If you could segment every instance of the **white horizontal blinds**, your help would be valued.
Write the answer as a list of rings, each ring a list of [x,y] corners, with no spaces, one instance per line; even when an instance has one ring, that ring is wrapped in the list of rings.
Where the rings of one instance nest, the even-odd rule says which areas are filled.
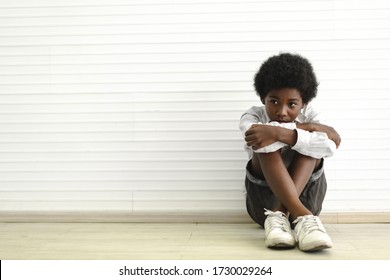
[[[337,126],[342,135],[342,146],[334,157],[329,159],[327,163],[327,172],[329,184],[329,189],[324,209],[334,211],[389,211],[390,190],[389,185],[389,178],[390,155],[389,151],[390,127],[390,101],[388,95],[390,88],[388,82],[390,71],[389,65],[390,53],[389,29],[390,25],[390,5],[382,1],[365,2],[335,1],[335,49],[323,54],[326,61],[319,61],[320,94],[315,104],[326,113],[329,121]]]
[[[311,60],[321,83],[316,105],[328,114],[328,120],[336,124],[342,135],[342,146],[335,157],[328,160],[327,169],[329,189],[324,211],[389,211],[389,117],[388,82],[390,10],[386,1],[141,1],[19,1],[0,1],[0,210],[115,210],[139,212],[146,211],[245,211],[243,191],[244,170],[246,159],[238,126],[240,115],[258,100],[252,89],[252,77],[263,59],[280,51],[297,51]]]

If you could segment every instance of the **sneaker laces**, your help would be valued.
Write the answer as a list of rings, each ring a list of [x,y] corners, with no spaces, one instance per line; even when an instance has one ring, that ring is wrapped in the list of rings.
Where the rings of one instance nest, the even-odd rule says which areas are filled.
[[[323,227],[318,218],[318,217],[311,215],[305,215],[307,216],[302,216],[293,221],[294,224],[297,224],[301,222],[301,225],[299,229],[303,231],[307,234],[314,231],[318,230],[324,232],[325,232],[324,228]]]
[[[279,211],[274,212],[270,210],[265,209],[265,214],[267,217],[267,221],[272,229],[279,228],[287,232],[290,231],[290,225],[287,224],[287,222],[285,214]]]

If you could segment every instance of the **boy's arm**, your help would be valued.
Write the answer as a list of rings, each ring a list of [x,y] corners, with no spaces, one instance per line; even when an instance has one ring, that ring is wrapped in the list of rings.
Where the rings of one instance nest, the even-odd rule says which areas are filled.
[[[311,132],[321,132],[326,133],[327,137],[334,142],[337,148],[339,147],[341,141],[341,137],[333,127],[325,125],[320,123],[316,123],[312,122],[313,123],[297,123],[297,128],[300,129]]]
[[[252,148],[255,152],[260,153],[268,153],[276,151],[288,145],[294,145],[296,141],[297,135],[295,131],[296,127],[294,123],[283,123],[281,124],[272,122],[267,124],[254,124],[246,131],[244,136],[248,146]]]
[[[334,129],[328,126],[317,123],[308,123],[304,124],[296,124],[296,130],[292,127],[282,127],[281,125],[288,125],[283,123],[277,126],[259,125],[253,125],[245,134],[245,140],[250,147],[257,152],[273,152],[274,150],[267,149],[266,147],[278,146],[275,143],[281,143],[279,149],[285,145],[290,145],[295,150],[301,154],[316,158],[328,157],[333,155],[336,149],[336,145],[340,144],[340,137]],[[333,141],[328,138],[327,134],[328,134],[337,141]]]
[[[336,143],[328,138],[327,134],[324,132],[318,132],[314,131],[310,132],[302,129],[296,129],[297,135],[297,140],[294,146],[292,146],[292,149],[295,150],[301,154],[315,158],[319,159],[320,158],[328,157],[332,156],[335,152],[337,148]]]
[[[302,154],[312,157],[316,158],[329,157],[333,155],[340,144],[341,140],[340,136],[334,128],[317,122],[312,122],[308,123],[298,123],[296,131],[297,131],[297,141],[292,148]]]
[[[260,125],[262,125],[261,112],[255,107],[253,107],[248,110],[242,115],[240,120],[239,127],[244,138],[248,130],[249,130],[253,127]],[[255,152],[258,153],[268,153],[276,151],[282,148],[287,145],[287,144],[280,142],[271,142],[270,145],[255,148],[249,145],[246,145],[250,148]],[[295,125],[294,123],[294,127],[295,129]]]

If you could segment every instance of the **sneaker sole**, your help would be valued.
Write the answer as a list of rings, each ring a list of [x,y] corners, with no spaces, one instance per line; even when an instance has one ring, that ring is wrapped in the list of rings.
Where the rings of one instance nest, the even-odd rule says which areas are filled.
[[[265,243],[268,248],[294,248],[296,245],[295,241],[293,244],[284,240],[275,240],[271,243],[270,243],[266,240],[265,239]]]
[[[332,248],[332,244],[331,243],[323,242],[311,242],[313,243],[306,244],[302,246],[303,245],[300,245],[298,246],[301,251],[309,252],[318,251],[320,250]]]

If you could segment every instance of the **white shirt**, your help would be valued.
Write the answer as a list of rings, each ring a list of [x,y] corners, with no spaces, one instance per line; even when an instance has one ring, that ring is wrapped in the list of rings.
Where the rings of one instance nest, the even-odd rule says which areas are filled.
[[[315,158],[320,159],[320,158],[329,157],[333,155],[336,149],[336,144],[328,138],[326,133],[320,132],[311,132],[296,128],[296,123],[306,123],[310,122],[315,123],[320,123],[319,118],[319,113],[314,110],[310,105],[306,105],[301,111],[295,121],[291,123],[285,123],[271,122],[265,110],[265,106],[259,107],[253,106],[241,116],[239,127],[244,137],[245,137],[245,132],[254,124],[274,125],[297,131],[297,141],[295,145],[291,147],[294,150],[301,154]],[[248,153],[249,158],[251,158],[253,152],[260,153],[268,153],[276,151],[288,145],[286,143],[276,142],[260,149],[254,150],[246,145],[245,144],[245,149]]]

